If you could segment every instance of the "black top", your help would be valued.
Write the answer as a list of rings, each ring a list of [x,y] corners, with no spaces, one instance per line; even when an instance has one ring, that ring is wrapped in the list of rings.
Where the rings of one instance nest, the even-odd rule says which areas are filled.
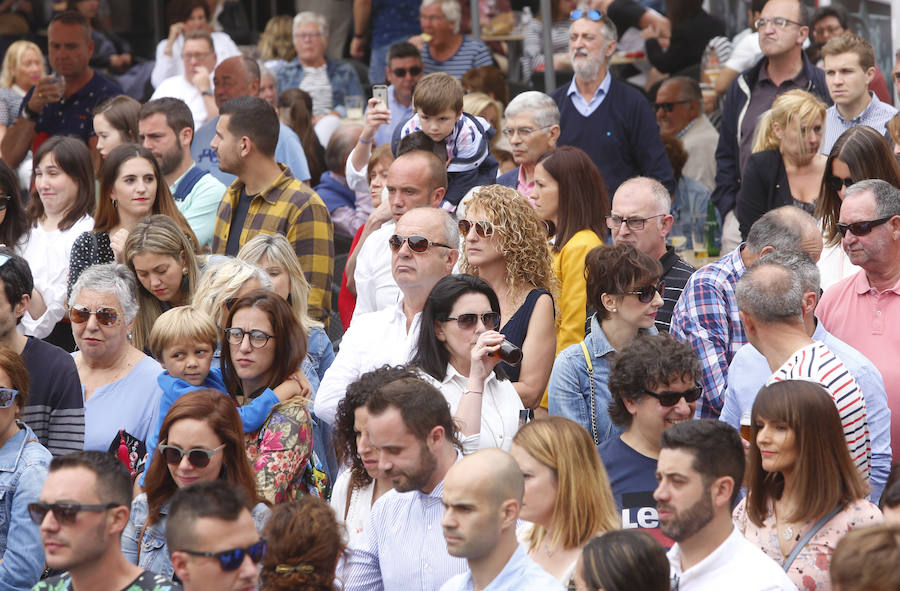
[[[663,305],[658,309],[655,325],[659,332],[669,332],[674,307],[679,299],[688,280],[696,269],[676,254],[672,246],[667,246],[666,252],[659,260],[663,268],[662,278],[665,283],[663,299]]]
[[[646,40],[645,44],[648,61],[660,71],[664,73],[673,74],[691,66],[699,65],[707,44],[713,37],[725,35],[725,25],[721,19],[711,16],[702,9],[697,13],[673,27],[669,49],[664,51],[656,38]]]
[[[245,188],[242,188],[232,218],[231,227],[226,245],[225,254],[232,257],[237,255],[240,249],[241,245],[240,241],[242,232],[249,210],[250,205],[254,197],[253,195],[248,195]]]
[[[532,289],[526,297],[525,301],[516,311],[502,327],[499,331],[507,338],[505,339],[519,347],[523,345],[527,332],[533,310],[538,299],[544,294],[551,295],[549,291],[545,289]],[[519,380],[521,366],[513,366],[501,361],[500,365],[512,383]]]
[[[74,241],[70,256],[67,296],[71,294],[71,290],[83,270],[94,265],[112,263],[115,259],[111,246],[109,233],[105,231],[96,232],[92,231],[83,233]]]
[[[735,212],[739,223],[742,240],[746,240],[749,231],[754,222],[767,212],[780,206],[793,204],[793,198],[791,194],[785,167],[781,153],[777,150],[765,150],[751,155],[744,170],[740,188],[738,193]]]

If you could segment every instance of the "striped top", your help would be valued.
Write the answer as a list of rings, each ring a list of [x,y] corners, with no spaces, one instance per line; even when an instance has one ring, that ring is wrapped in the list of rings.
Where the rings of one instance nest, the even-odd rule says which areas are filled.
[[[444,72],[460,80],[468,70],[478,67],[494,65],[494,61],[488,48],[482,41],[468,36],[464,36],[462,44],[454,55],[443,61],[437,61],[430,55],[430,43],[426,43],[421,51],[425,74],[437,72]]]
[[[861,390],[852,375],[828,347],[819,341],[813,343],[796,351],[788,361],[772,374],[766,385],[776,382],[795,379],[813,381],[822,385],[835,401],[851,458],[865,480],[869,481],[871,456],[871,447],[866,407]]]
[[[522,71],[522,78],[525,83],[529,82],[534,72],[539,69],[543,70],[545,66],[545,60],[542,34],[543,30],[542,20],[534,19],[526,23],[523,34],[523,55],[520,59]],[[567,17],[565,20],[553,22],[551,28],[551,38],[553,54],[564,54],[569,52],[569,31],[571,22]]]
[[[886,127],[887,122],[898,112],[892,105],[880,101],[873,91],[869,91],[871,98],[869,105],[854,119],[846,120],[838,111],[835,105],[830,106],[826,111],[825,124],[825,132],[821,142],[819,152],[826,155],[830,153],[833,146],[842,133],[854,126],[863,125],[871,127],[887,138],[889,137]]]
[[[680,297],[687,282],[696,269],[676,254],[672,246],[667,245],[665,254],[659,259],[663,269],[662,279],[666,282],[663,297],[663,304],[658,310],[655,325],[660,332],[669,332],[673,310]]]

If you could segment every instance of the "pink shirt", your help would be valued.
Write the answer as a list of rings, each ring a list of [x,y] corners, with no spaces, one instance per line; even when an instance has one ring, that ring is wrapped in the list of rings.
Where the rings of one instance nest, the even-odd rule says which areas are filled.
[[[520,166],[518,172],[517,187],[517,191],[524,196],[528,198],[530,204],[534,207],[535,201],[532,197],[534,186],[534,181],[527,181],[525,177],[524,167]]]
[[[883,376],[891,417],[891,437],[892,447],[897,447],[895,458],[900,451],[900,364],[898,358],[900,347],[900,281],[891,287],[880,292],[871,287],[863,269],[856,274],[846,278],[835,284],[824,293],[816,311],[818,317],[828,331],[859,351],[873,363]]]

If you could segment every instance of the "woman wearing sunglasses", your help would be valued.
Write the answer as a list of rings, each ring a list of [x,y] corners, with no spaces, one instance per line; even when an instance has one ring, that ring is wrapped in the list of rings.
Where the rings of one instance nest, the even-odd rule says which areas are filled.
[[[445,395],[459,429],[464,453],[471,453],[481,448],[498,447],[508,451],[519,424],[519,411],[524,408],[518,393],[497,365],[501,361],[498,353],[505,336],[500,331],[500,307],[496,294],[484,280],[468,275],[448,275],[437,282],[426,300],[421,318],[421,326],[412,363],[433,379],[435,386]]]
[[[158,362],[133,346],[129,339],[138,310],[135,276],[123,265],[110,264],[93,266],[85,270],[72,288],[68,311],[78,352],[73,355],[83,390],[85,422],[84,450],[107,451],[114,440],[117,445],[123,437],[145,442],[155,423],[154,415],[159,407],[162,394],[156,379],[163,370]],[[133,468],[138,458],[130,457],[129,464]]]
[[[841,246],[841,236],[837,227],[844,190],[850,185],[863,179],[880,179],[900,188],[900,167],[883,135],[871,127],[861,125],[850,128],[839,136],[826,160],[825,170],[814,214],[821,224],[825,245],[818,263],[821,274],[821,286],[823,290],[860,270],[852,264]]]
[[[523,361],[518,365],[500,364],[527,408],[537,408],[547,386],[556,350],[556,337],[554,303],[551,290],[556,288],[552,259],[541,220],[527,201],[514,189],[497,185],[478,188],[466,203],[466,218],[459,221],[459,228],[464,240],[460,270],[485,280],[497,295],[503,324],[499,330],[509,342],[522,349]]]
[[[0,473],[0,542],[0,580],[9,589],[29,589],[40,579],[44,566],[44,559],[39,526],[35,525],[23,508],[38,501],[52,455],[39,441],[33,430],[19,420],[28,398],[29,388],[29,375],[22,359],[9,349],[0,348],[0,465],[4,466]]]
[[[139,495],[132,501],[130,518],[121,538],[122,550],[127,559],[143,568],[171,579],[173,570],[166,544],[165,529],[169,503],[176,490],[197,483],[223,479],[232,487],[241,489],[247,497],[256,501],[252,514],[258,530],[261,530],[270,511],[259,498],[252,469],[246,457],[242,424],[232,400],[218,391],[205,389],[186,394],[173,403],[163,421],[159,435],[160,444],[156,449],[146,475],[146,492]]]
[[[868,489],[848,453],[840,417],[834,400],[820,384],[802,380],[788,380],[768,385],[761,389],[752,407],[750,444],[745,481],[747,495],[734,510],[734,521],[747,539],[762,549],[770,558],[785,566],[785,571],[798,588],[827,590],[831,588],[828,570],[831,556],[838,541],[848,531],[879,523],[883,520],[881,511],[867,500]]]
[[[568,417],[583,426],[591,434],[596,446],[621,433],[621,429],[612,423],[607,411],[611,398],[608,383],[610,365],[616,353],[626,347],[640,334],[656,334],[655,322],[656,312],[662,304],[663,283],[660,279],[662,271],[658,260],[626,244],[613,247],[601,246],[590,251],[585,260],[587,302],[596,311],[590,321],[590,332],[582,342],[569,346],[556,357],[548,388],[550,414]]]

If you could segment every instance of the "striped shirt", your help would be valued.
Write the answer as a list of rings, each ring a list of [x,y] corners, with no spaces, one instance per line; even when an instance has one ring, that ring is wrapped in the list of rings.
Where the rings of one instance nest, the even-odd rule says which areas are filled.
[[[543,41],[543,25],[541,20],[533,19],[526,24],[523,35],[523,55],[520,59],[522,71],[522,78],[525,83],[530,81],[534,72],[545,68],[545,61]],[[569,50],[569,32],[571,21],[567,18],[563,20],[554,22],[551,27],[551,41],[553,54],[567,54]]]
[[[421,52],[425,75],[436,72],[444,72],[460,80],[468,70],[482,66],[489,66],[494,64],[490,51],[482,41],[465,35],[463,41],[456,53],[446,60],[442,61],[435,60],[431,55],[429,42],[425,44]]]
[[[655,324],[658,331],[663,332],[669,331],[673,309],[680,298],[686,283],[696,269],[675,253],[673,247],[667,245],[665,254],[659,259],[663,269],[662,279],[666,282],[663,297],[663,305],[658,309]]]
[[[897,109],[891,105],[880,101],[873,91],[869,91],[871,98],[869,105],[855,118],[848,120],[843,118],[834,104],[826,110],[825,125],[825,132],[820,147],[820,153],[827,155],[831,152],[832,147],[842,133],[854,126],[867,125],[886,137],[889,137],[886,127],[887,122],[897,113]]]
[[[871,447],[866,407],[862,392],[854,378],[844,365],[827,346],[817,340],[800,349],[769,378],[768,385],[776,382],[795,379],[812,381],[821,384],[833,398],[838,410],[846,442],[852,459],[862,476],[868,481],[870,475]]]

